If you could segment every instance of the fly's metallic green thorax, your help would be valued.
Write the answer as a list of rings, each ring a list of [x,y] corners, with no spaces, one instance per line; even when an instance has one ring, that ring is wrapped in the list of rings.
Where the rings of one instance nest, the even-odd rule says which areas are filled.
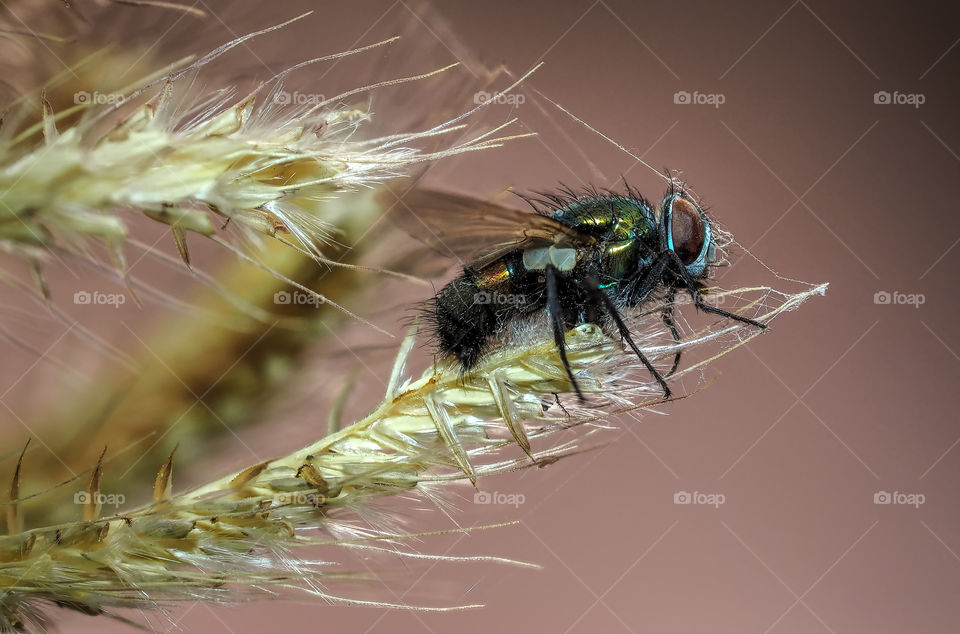
[[[611,289],[643,267],[649,266],[657,252],[659,242],[655,212],[648,202],[642,199],[616,195],[581,198],[555,211],[552,217],[580,232],[595,237],[600,243],[599,268],[602,273],[600,283],[602,288]]]
[[[654,211],[647,201],[620,196],[592,196],[574,201],[554,212],[553,217],[561,222],[586,234],[616,241],[628,240],[652,234],[656,231],[656,223]]]

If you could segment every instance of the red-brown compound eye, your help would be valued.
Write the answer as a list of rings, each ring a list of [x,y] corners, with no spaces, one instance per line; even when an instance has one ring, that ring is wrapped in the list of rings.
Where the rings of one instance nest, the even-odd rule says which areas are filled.
[[[672,239],[672,248],[685,266],[695,262],[703,249],[706,233],[703,220],[698,209],[692,202],[678,196],[673,199],[671,206],[671,217],[670,227]]]

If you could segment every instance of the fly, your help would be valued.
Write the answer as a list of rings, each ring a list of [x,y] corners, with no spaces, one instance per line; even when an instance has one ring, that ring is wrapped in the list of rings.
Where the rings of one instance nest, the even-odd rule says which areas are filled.
[[[416,188],[406,193],[400,206],[411,224],[422,223],[413,235],[422,235],[425,225],[432,237],[424,241],[440,250],[466,259],[461,273],[431,299],[425,312],[441,354],[454,356],[467,372],[495,345],[498,338],[511,323],[544,309],[565,371],[580,400],[584,398],[567,359],[564,332],[585,323],[612,324],[663,390],[664,400],[672,395],[664,378],[636,345],[620,311],[639,307],[664,292],[667,298],[660,313],[675,341],[681,340],[673,318],[675,293],[687,292],[697,309],[763,329],[766,325],[705,303],[701,292],[716,258],[716,245],[708,216],[690,195],[672,182],[668,190],[656,207],[628,186],[624,193],[592,190],[578,193],[566,188],[558,193],[523,198],[533,207],[535,214],[453,193]],[[499,243],[478,249],[477,244],[494,235]],[[678,350],[668,377],[676,371],[681,356]]]

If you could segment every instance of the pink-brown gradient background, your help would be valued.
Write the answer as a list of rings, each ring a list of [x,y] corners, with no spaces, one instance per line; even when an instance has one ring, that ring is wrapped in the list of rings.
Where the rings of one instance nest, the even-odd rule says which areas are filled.
[[[172,620],[185,631],[249,633],[268,631],[383,632],[952,632],[960,621],[959,426],[956,412],[960,341],[956,325],[960,225],[955,188],[960,171],[957,79],[960,68],[958,5],[894,2],[831,3],[820,0],[753,2],[502,1],[436,4],[465,48],[490,65],[502,62],[516,72],[546,62],[526,86],[540,90],[656,166],[679,170],[744,246],[784,276],[831,284],[827,295],[778,320],[770,332],[711,366],[711,388],[636,421],[625,420],[603,435],[604,447],[551,466],[501,478],[483,488],[526,496],[522,506],[475,506],[464,488],[461,525],[520,520],[520,525],[425,542],[422,551],[496,555],[540,563],[541,571],[490,564],[444,564],[397,578],[380,597],[395,601],[440,597],[434,604],[484,603],[484,608],[446,615],[327,605],[320,601],[256,602],[214,609],[201,604],[174,610]],[[512,185],[525,189],[598,181],[577,146],[610,178],[625,177],[654,199],[663,192],[657,175],[563,116],[554,117],[560,128],[450,167],[452,183],[480,190]],[[213,43],[313,8],[318,12],[282,37],[255,41],[237,55],[254,69],[258,59],[293,62],[365,43],[410,17],[405,2],[277,2],[210,4]],[[719,508],[673,503],[676,491],[722,493],[726,502]],[[921,493],[921,507],[873,504],[876,491]],[[727,270],[728,284],[776,281],[757,266]],[[877,291],[923,294],[923,306],[877,305]],[[722,106],[674,104],[676,91],[724,95]],[[880,90],[925,96],[922,106],[874,104]],[[63,631],[106,631],[106,621],[66,615]],[[422,530],[453,527],[441,513],[425,511],[411,525]],[[527,103],[515,110],[522,123],[535,115]]]

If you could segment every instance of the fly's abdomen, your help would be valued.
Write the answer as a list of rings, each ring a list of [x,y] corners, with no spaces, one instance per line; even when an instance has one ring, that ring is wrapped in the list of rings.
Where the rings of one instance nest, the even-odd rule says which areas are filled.
[[[454,355],[467,370],[473,366],[487,349],[490,339],[499,333],[517,314],[526,310],[527,298],[521,291],[515,260],[520,257],[511,255],[477,270],[467,270],[441,290],[436,297],[434,314],[435,328],[441,351]]]
[[[436,334],[441,352],[454,355],[466,369],[475,364],[481,353],[486,339],[492,332],[495,321],[488,305],[476,302],[480,289],[470,276],[465,274],[458,277],[440,291],[435,298],[435,309],[434,315]]]

